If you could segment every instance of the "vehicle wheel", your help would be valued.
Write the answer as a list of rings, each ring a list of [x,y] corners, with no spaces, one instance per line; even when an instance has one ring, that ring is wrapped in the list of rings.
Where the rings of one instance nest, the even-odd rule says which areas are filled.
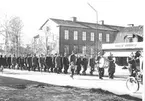
[[[137,92],[139,89],[139,83],[135,77],[129,77],[126,81],[126,86],[129,91],[133,93]]]

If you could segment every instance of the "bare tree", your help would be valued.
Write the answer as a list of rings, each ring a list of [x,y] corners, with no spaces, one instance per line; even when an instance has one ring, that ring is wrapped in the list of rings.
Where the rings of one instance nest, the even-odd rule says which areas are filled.
[[[6,14],[4,18],[1,18],[0,27],[0,33],[5,39],[5,54],[7,54],[9,49],[9,41],[8,43],[9,39],[9,33],[10,35],[9,31],[10,33],[9,29],[10,31],[10,26],[9,21],[10,23],[10,17],[9,19],[7,15]]]
[[[4,19],[4,20],[1,21],[0,26],[0,34],[2,34],[4,36],[5,40],[5,54],[7,54],[11,52],[11,53],[15,53],[16,55],[16,52],[18,56],[19,55],[19,51],[20,43],[21,42],[20,39],[21,36],[20,36],[23,25],[22,22],[19,17],[14,17],[8,18],[7,15]]]
[[[14,17],[10,20],[9,24],[11,25],[9,25],[10,29],[10,33],[9,31],[10,35],[10,37],[12,44],[13,47],[15,52],[14,52],[18,57],[20,52],[19,48],[21,45],[21,35],[22,31],[21,33],[23,26],[22,20],[18,17]]]

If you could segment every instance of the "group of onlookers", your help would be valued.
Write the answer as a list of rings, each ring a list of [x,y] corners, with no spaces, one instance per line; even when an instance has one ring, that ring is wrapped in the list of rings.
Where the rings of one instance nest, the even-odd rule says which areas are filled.
[[[142,73],[143,71],[143,51],[138,51],[135,53],[132,52],[129,57],[128,60],[129,68],[130,76],[136,76],[136,72],[139,71]]]

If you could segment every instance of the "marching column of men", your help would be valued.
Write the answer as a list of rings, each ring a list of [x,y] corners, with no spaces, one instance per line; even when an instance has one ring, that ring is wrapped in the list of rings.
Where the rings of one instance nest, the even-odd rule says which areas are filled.
[[[72,53],[70,56],[67,56],[67,54],[63,54],[65,55],[63,56],[59,54],[51,55],[52,54],[46,55],[46,56],[42,54],[38,56],[37,57],[35,53],[33,56],[30,54],[17,57],[15,55],[3,56],[5,57],[1,56],[2,59],[3,57],[4,64],[3,65],[5,68],[14,69],[24,70],[33,71],[47,72],[61,73],[68,74],[66,73],[71,72],[73,76],[75,74],[79,75],[82,74],[82,75],[86,75],[86,72],[88,68],[89,65],[90,69],[90,75],[93,75],[93,73],[95,70],[96,58],[93,56],[90,57],[92,58],[87,58],[87,56],[86,55],[82,56],[77,54]],[[103,75],[104,71],[102,73],[100,78],[100,69],[98,70],[100,79]],[[0,63],[1,61],[2,60],[1,58]],[[72,65],[73,69],[71,67]]]
[[[1,59],[2,58],[0,61],[1,63],[2,59],[4,60],[3,64],[5,68],[13,69],[26,70],[31,71],[35,71],[37,70],[43,72],[41,71],[48,72],[63,73],[67,74],[69,70],[70,63],[71,61],[69,60],[69,56],[66,55],[68,54],[64,54],[64,56],[60,55],[61,54],[50,55],[46,55],[46,56],[42,54],[38,57],[37,57],[35,53],[33,56],[31,54],[24,56],[25,55],[17,57],[16,58],[15,53],[14,55],[4,56],[1,55]],[[82,74],[86,74],[86,72],[88,65],[88,60],[85,54],[84,58],[83,56],[81,56],[74,54],[76,56],[75,61],[76,61],[74,65],[76,65],[76,66],[75,70],[76,74],[81,74],[80,72],[82,71]],[[94,66],[94,62],[91,62],[96,60],[92,59],[94,60],[91,59],[95,57],[92,57],[89,61],[92,61],[90,62],[89,63],[89,64],[91,67],[90,73],[92,74]]]

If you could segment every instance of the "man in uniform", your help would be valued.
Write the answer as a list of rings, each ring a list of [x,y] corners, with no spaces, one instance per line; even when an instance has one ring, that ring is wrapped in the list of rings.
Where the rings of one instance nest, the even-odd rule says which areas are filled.
[[[32,61],[33,65],[32,63],[33,67],[33,71],[35,71],[38,65],[38,59],[35,53],[33,59],[32,57]]]
[[[24,64],[25,60],[24,56],[21,56],[20,59],[20,66],[21,70],[24,70]]]
[[[79,55],[78,55],[76,63],[77,67],[76,72],[79,76],[81,70],[82,60],[81,56]]]
[[[63,59],[64,72],[66,75],[68,73],[69,63],[69,61],[66,53],[65,52]]]
[[[61,63],[61,58],[59,54],[58,53],[55,59],[55,64],[56,72],[59,73],[60,73]]]
[[[0,55],[0,71],[3,72],[4,64],[4,60],[3,55]]]
[[[40,71],[42,72],[43,67],[45,67],[45,58],[42,53],[39,60],[40,64],[39,62],[40,66]]]
[[[89,66],[91,67],[90,74],[93,75],[95,63],[95,59],[92,54],[91,57],[89,61]]]
[[[28,68],[28,71],[30,71],[32,67],[32,58],[31,54],[29,54],[28,59],[28,66],[27,64]]]
[[[87,55],[85,55],[82,61],[83,68],[83,72],[82,72],[85,76],[86,74],[86,72],[88,64],[88,60],[86,56]]]
[[[7,59],[8,64],[8,68],[11,69],[12,60],[11,59],[11,55],[9,55],[9,57]]]
[[[12,67],[14,70],[17,62],[17,60],[14,53],[14,56],[12,58]]]
[[[72,77],[72,79],[74,74],[76,62],[76,57],[73,51],[72,50],[72,54],[70,56],[70,63],[71,73],[70,77]]]
[[[102,66],[104,63],[103,53],[104,54],[103,52],[100,52],[98,57],[97,58],[98,66],[99,78],[99,79],[103,79],[104,73],[104,67]]]

